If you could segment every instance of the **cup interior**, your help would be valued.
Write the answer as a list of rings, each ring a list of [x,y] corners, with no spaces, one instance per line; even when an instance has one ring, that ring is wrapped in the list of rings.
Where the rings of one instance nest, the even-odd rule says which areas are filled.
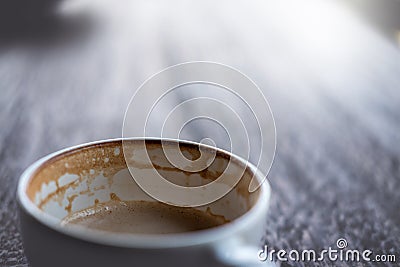
[[[122,140],[113,140],[104,142],[91,144],[68,150],[50,157],[35,168],[28,180],[24,192],[32,204],[45,213],[60,221],[70,214],[111,200],[126,201],[157,201],[145,193],[138,185],[132,177],[129,171],[124,157]],[[165,178],[176,184],[188,186],[197,186],[209,183],[217,179],[226,167],[229,161],[233,160],[235,165],[240,166],[246,163],[224,152],[217,150],[216,156],[212,164],[200,172],[195,173],[182,171],[170,164],[164,154],[160,140],[146,140],[146,147],[151,159],[153,166],[142,166],[137,168],[155,168]],[[226,222],[235,220],[251,209],[257,201],[260,195],[260,189],[250,193],[248,190],[250,182],[255,173],[247,165],[245,171],[241,179],[228,194],[216,201],[196,208],[212,215],[224,218]],[[199,148],[198,144],[180,142],[179,146],[183,154],[190,159],[194,159],[199,156]],[[130,140],[128,144],[134,152],[139,140]],[[147,180],[154,177],[146,177]]]

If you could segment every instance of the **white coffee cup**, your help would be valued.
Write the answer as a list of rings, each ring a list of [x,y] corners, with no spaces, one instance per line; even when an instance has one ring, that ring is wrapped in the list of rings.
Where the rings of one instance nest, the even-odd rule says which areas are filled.
[[[17,195],[20,206],[20,220],[25,253],[32,267],[61,266],[169,266],[273,266],[272,262],[261,262],[258,258],[258,252],[261,248],[260,241],[265,232],[266,213],[269,205],[270,187],[266,180],[256,192],[249,193],[248,186],[253,176],[261,181],[263,175],[252,165],[236,156],[216,148],[215,162],[207,168],[211,173],[218,173],[229,159],[238,166],[246,167],[245,173],[239,183],[225,196],[215,202],[199,208],[204,210],[208,208],[214,214],[223,216],[231,221],[220,226],[203,230],[176,234],[135,234],[110,232],[91,229],[76,225],[61,226],[60,221],[70,213],[93,206],[96,203],[109,201],[114,195],[123,200],[141,200],[156,201],[142,191],[129,174],[124,158],[121,139],[94,142],[68,148],[44,157],[29,167],[22,175],[19,181]],[[168,168],[162,173],[178,182],[184,178],[188,186],[202,178],[196,174],[184,174],[177,169]],[[138,142],[145,142],[152,155],[163,155],[161,141],[156,139],[130,139],[129,143],[134,149]],[[168,140],[172,144],[179,143],[180,147],[184,147],[189,151],[198,151],[199,144],[174,140]],[[164,163],[161,156],[155,158],[157,168],[161,168]]]

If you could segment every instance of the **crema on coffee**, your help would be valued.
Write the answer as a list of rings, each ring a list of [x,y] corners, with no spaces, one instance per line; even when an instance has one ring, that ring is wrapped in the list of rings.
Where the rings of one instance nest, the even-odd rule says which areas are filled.
[[[208,211],[203,211],[193,208],[179,207],[173,206],[158,202],[146,201],[118,201],[112,200],[83,210],[72,213],[62,220],[62,225],[71,224],[78,224],[93,229],[114,232],[142,234],[165,234],[178,233],[201,230],[218,226],[228,222],[224,217],[212,214]]]

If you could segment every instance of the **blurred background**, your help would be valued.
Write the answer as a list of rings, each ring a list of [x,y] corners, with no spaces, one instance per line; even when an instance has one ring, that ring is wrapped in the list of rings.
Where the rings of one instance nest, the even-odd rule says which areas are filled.
[[[268,177],[273,189],[272,203],[263,242],[276,249],[321,249],[334,245],[339,236],[346,238],[351,249],[372,249],[376,253],[396,254],[400,262],[400,215],[398,211],[400,200],[400,92],[400,2],[396,0],[220,1],[170,1],[42,0],[3,0],[0,4],[0,266],[27,266],[17,222],[15,193],[18,177],[26,167],[40,157],[65,147],[91,141],[121,136],[124,112],[134,91],[151,75],[171,65],[194,60],[213,61],[229,65],[248,75],[260,88],[268,100],[275,117],[277,132],[277,152],[274,164]],[[211,134],[217,145],[226,146],[226,136],[215,125],[200,122],[189,125],[185,138],[197,141]],[[282,266],[355,266],[347,262],[283,263]],[[188,96],[179,91],[168,100],[172,106],[185,100]],[[153,124],[162,123],[154,115]],[[397,266],[396,263],[386,263],[382,266]]]

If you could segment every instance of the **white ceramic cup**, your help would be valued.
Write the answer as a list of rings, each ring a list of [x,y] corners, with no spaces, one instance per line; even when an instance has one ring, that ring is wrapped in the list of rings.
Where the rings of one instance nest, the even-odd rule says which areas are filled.
[[[65,149],[47,156],[34,163],[23,173],[19,181],[17,196],[20,204],[20,220],[25,252],[31,267],[61,266],[185,266],[272,266],[272,262],[259,262],[258,253],[261,247],[260,241],[265,232],[266,213],[269,205],[270,187],[266,180],[256,192],[249,193],[248,188],[251,178],[262,179],[262,174],[258,173],[255,167],[236,156],[216,148],[216,157],[214,161],[202,175],[194,173],[185,173],[168,165],[165,161],[160,140],[154,139],[130,139],[129,143],[134,151],[138,142],[145,142],[155,167],[168,179],[191,186],[215,179],[214,175],[218,175],[229,160],[238,166],[246,167],[245,173],[239,183],[227,195],[215,202],[198,208],[204,210],[209,209],[212,214],[221,215],[232,221],[220,226],[203,230],[174,234],[154,235],[107,232],[91,229],[76,225],[61,226],[60,222],[68,214],[117,197],[122,200],[139,200],[156,201],[141,190],[129,174],[123,154],[122,139],[116,139],[89,143]],[[199,144],[174,140],[170,140],[171,145],[178,142],[189,156],[198,153]]]

